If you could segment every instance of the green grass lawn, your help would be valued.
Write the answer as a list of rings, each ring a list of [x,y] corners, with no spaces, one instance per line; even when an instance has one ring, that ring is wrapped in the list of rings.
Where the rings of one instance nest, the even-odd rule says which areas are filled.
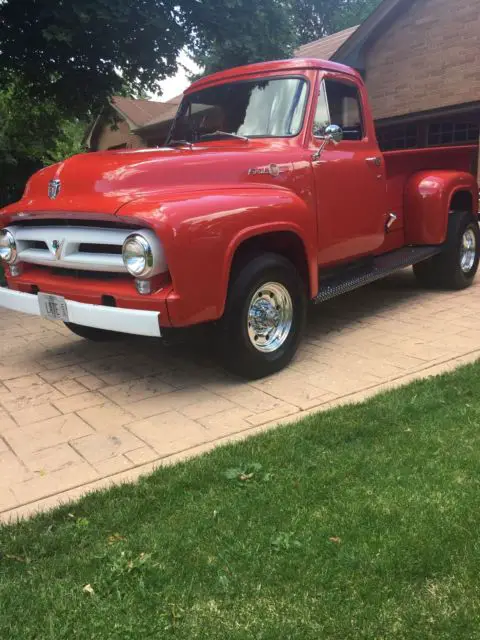
[[[362,404],[333,410],[171,468],[163,469],[135,484],[92,495],[75,504],[22,523],[0,529],[0,639],[82,639],[117,640],[170,638],[193,639],[309,640],[474,639],[480,637],[480,363],[449,374],[382,395]]]

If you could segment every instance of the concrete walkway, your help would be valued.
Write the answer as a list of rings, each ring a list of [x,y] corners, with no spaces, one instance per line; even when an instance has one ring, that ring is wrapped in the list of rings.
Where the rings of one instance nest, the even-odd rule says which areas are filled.
[[[157,342],[144,338],[98,345],[79,339],[59,324],[0,310],[0,519],[8,521],[80,496],[85,491],[134,478],[159,466],[212,448],[216,443],[237,439],[335,404],[358,400],[390,387],[480,358],[480,279],[474,288],[458,293],[420,291],[410,270],[312,309],[307,336],[296,359],[288,369],[268,379],[249,383],[227,376],[208,355],[191,346],[165,348]]]

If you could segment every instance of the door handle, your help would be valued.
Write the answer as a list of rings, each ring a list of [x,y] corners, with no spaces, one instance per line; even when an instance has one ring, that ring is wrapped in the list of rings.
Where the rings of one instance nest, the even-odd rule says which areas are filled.
[[[382,163],[381,159],[379,156],[376,156],[372,157],[367,157],[365,160],[367,164],[373,165],[377,167],[380,167]]]

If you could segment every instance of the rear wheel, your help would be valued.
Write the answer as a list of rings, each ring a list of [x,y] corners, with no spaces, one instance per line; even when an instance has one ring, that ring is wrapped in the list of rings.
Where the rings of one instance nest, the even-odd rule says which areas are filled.
[[[449,215],[447,237],[444,249],[440,254],[418,264],[413,267],[416,278],[423,286],[458,290],[463,289],[471,285],[478,269],[480,253],[480,235],[478,223],[470,212],[456,212]]]
[[[280,370],[288,364],[297,350],[305,324],[306,310],[306,297],[305,286],[293,264],[282,256],[272,253],[256,254],[233,276],[229,289],[225,313],[219,324],[221,357],[226,367],[235,373],[247,378],[253,379],[266,376]]]
[[[125,335],[118,332],[80,325],[68,322],[64,322],[65,326],[78,336],[91,341],[98,342],[113,341],[122,339]]]

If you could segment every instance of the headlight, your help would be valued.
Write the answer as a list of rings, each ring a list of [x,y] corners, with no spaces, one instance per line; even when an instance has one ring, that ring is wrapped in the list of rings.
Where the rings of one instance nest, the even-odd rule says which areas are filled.
[[[138,234],[134,234],[127,237],[123,245],[122,252],[123,261],[129,273],[136,277],[147,277],[153,272],[154,262],[152,248],[149,242],[142,236]]]
[[[17,256],[17,251],[16,242],[14,237],[12,233],[6,229],[0,230],[0,258],[9,264],[13,264],[16,260]]]

